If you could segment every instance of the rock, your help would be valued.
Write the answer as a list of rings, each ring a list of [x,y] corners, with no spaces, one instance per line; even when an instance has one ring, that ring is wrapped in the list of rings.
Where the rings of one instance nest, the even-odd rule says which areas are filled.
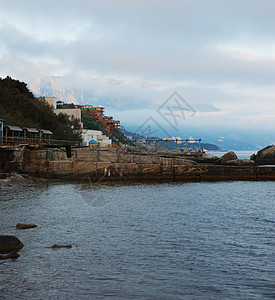
[[[18,238],[14,236],[4,235],[0,235],[0,253],[4,254],[9,253],[15,250],[16,251],[17,251],[24,247],[24,245]]]
[[[275,164],[275,146],[273,145],[269,146],[267,146],[267,147],[257,152],[255,159],[256,163],[263,164]]]
[[[192,160],[198,163],[212,163],[210,164],[218,162],[219,158],[215,156],[208,154],[204,154],[201,156],[197,157],[193,157]]]
[[[255,165],[255,162],[253,160],[243,159],[236,159],[234,160],[225,161],[227,162],[224,164],[228,165],[237,166],[251,166]]]
[[[55,249],[60,248],[72,248],[72,245],[61,245],[55,244],[50,247],[51,248]]]
[[[250,160],[256,160],[256,154],[255,153],[250,156]]]
[[[220,160],[221,164],[226,164],[227,161],[235,160],[238,159],[237,154],[236,156],[235,152],[231,151],[229,152],[228,152],[222,156]]]
[[[9,259],[16,259],[21,256],[19,254],[17,251],[12,251],[14,252],[11,252],[5,255],[0,255],[0,260]]]
[[[38,226],[34,224],[23,224],[19,223],[15,226],[17,230],[18,229],[24,229],[35,228]]]

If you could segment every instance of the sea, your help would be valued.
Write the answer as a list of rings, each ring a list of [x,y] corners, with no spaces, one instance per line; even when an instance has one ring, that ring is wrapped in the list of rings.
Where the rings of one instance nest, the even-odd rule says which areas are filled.
[[[255,153],[256,155],[257,151],[246,150],[240,151],[242,150],[237,151],[231,150],[237,155],[238,159],[250,159],[251,155]],[[207,154],[210,154],[220,158],[221,157],[226,153],[229,151],[206,151]]]
[[[260,299],[275,299],[275,183],[270,181],[247,181],[168,183],[93,183],[86,181],[73,182],[61,181],[42,181],[2,188],[0,192],[0,234],[15,235],[25,244],[17,260],[0,260],[0,299]],[[35,223],[37,228],[22,230],[15,229],[16,223]],[[72,245],[72,248],[51,249],[54,244]]]

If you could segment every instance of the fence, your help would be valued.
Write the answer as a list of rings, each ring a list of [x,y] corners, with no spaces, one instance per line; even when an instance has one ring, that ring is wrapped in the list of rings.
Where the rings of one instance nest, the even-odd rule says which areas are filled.
[[[199,153],[203,151],[201,147],[201,139],[147,139],[141,140],[133,139],[129,139],[128,141],[128,145],[123,144],[125,145],[119,147],[123,150],[126,150],[128,147],[142,150],[146,150],[148,152],[194,152]],[[191,145],[195,145],[195,147],[193,146]]]
[[[61,145],[72,146],[77,145],[77,141],[60,140],[46,139],[45,139],[38,137],[31,138],[27,137],[15,136],[17,137],[4,136],[0,136],[0,146],[10,146],[29,145],[35,146],[54,145]]]

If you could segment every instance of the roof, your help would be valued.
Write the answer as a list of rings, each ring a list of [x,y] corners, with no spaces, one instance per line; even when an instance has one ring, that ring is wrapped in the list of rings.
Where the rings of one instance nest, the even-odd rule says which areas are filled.
[[[2,122],[7,121],[5,119],[1,119],[0,117],[0,122]]]
[[[54,134],[49,130],[43,129],[39,129],[39,131],[45,134]]]
[[[24,128],[22,129],[26,130],[31,133],[39,133],[39,131],[35,128]]]
[[[17,126],[13,126],[7,125],[3,127],[8,128],[13,131],[21,131],[22,132],[23,131],[22,128],[21,128]]]

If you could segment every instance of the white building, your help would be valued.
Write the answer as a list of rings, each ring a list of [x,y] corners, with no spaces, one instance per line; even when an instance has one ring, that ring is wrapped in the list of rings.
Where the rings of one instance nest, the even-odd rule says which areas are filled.
[[[97,143],[102,147],[107,147],[112,144],[112,140],[110,139],[105,135],[103,135],[102,131],[86,129],[82,129],[82,134],[83,142],[84,146],[88,146]]]

